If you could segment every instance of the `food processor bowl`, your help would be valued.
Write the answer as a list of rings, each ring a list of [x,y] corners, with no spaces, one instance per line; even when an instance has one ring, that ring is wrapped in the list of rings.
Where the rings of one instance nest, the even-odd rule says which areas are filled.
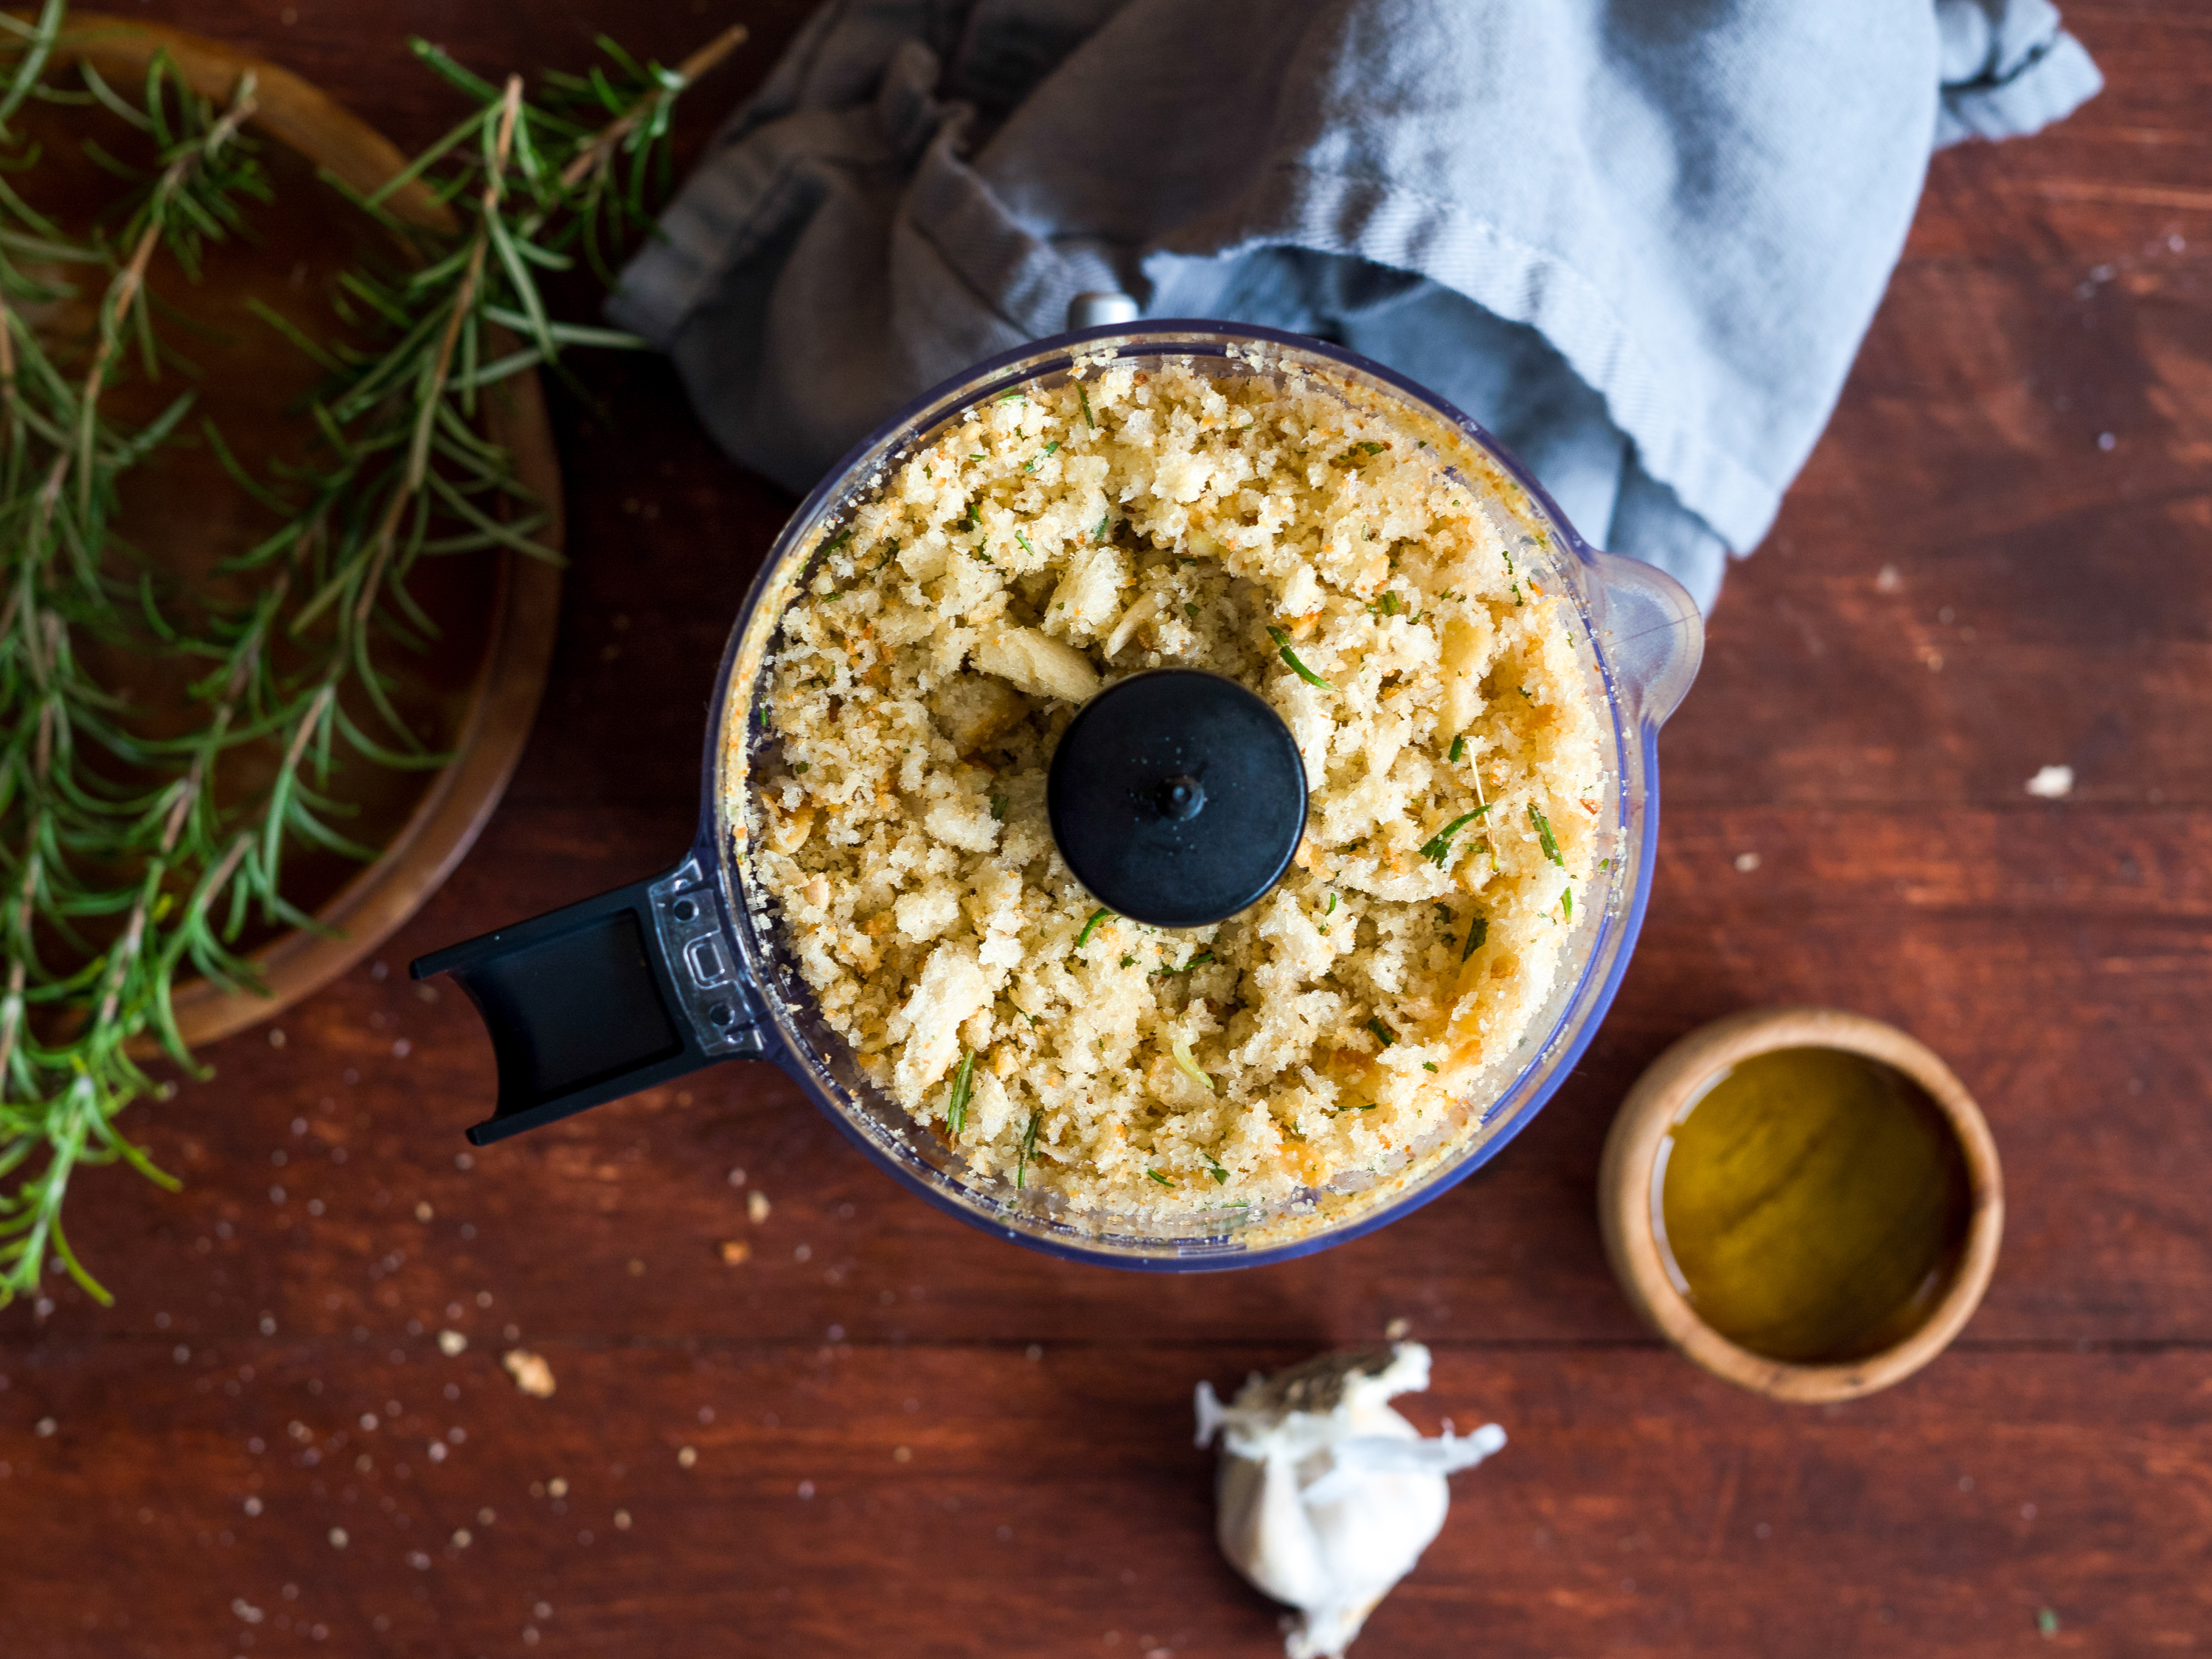
[[[1702,654],[1702,619],[1688,594],[1662,571],[1589,548],[1520,463],[1471,420],[1412,381],[1355,355],[1304,337],[1219,322],[1168,320],[1096,328],[1054,337],[988,361],[921,398],[862,441],[801,503],[776,539],[735,622],[720,671],[704,751],[701,825],[689,854],[667,872],[420,959],[415,976],[451,972],[482,1012],[493,1041],[501,1079],[495,1115],[468,1133],[480,1146],[732,1058],[780,1065],[870,1159],[931,1202],[1012,1241],[1067,1258],[1141,1270],[1188,1271],[1263,1265],[1358,1237],[1436,1198],[1493,1158],[1558,1089],[1592,1038],[1619,986],[1643,919],[1656,852],[1656,732],[1686,693]],[[1564,599],[1597,724],[1607,783],[1599,813],[1603,856],[1578,910],[1550,994],[1515,1052],[1491,1063],[1443,1125],[1382,1171],[1361,1170],[1281,1202],[1212,1209],[1184,1219],[1070,1208],[1054,1193],[972,1172],[955,1148],[867,1081],[800,977],[772,901],[748,870],[743,824],[730,815],[773,738],[757,705],[783,616],[853,508],[878,492],[901,459],[971,407],[1077,370],[1177,360],[1215,374],[1297,375],[1307,386],[1390,411],[1431,442],[1445,465],[1483,492],[1518,566]]]

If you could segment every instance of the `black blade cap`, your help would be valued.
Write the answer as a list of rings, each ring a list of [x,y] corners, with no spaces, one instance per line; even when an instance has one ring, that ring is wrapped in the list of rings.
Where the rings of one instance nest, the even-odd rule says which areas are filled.
[[[1304,830],[1306,800],[1304,767],[1291,732],[1267,702],[1231,679],[1204,671],[1170,669],[1139,673],[1112,686],[1084,705],[1065,732],[1052,759],[1048,784],[1048,815],[1060,854],[1074,875],[1104,906],[1133,921],[1158,927],[1193,927],[1222,921],[1255,905],[1281,878]]]

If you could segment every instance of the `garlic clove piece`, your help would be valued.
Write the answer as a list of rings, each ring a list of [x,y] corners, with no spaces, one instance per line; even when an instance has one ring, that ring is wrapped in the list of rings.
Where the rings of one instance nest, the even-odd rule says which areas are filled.
[[[1341,1656],[1376,1604],[1413,1567],[1442,1528],[1449,1504],[1446,1475],[1480,1462],[1504,1444],[1504,1431],[1491,1424],[1468,1436],[1423,1437],[1386,1401],[1427,1386],[1431,1356],[1421,1344],[1399,1344],[1325,1355],[1269,1377],[1252,1376],[1226,1407],[1206,1381],[1194,1392],[1198,1444],[1223,1443],[1217,1486],[1217,1539],[1227,1559],[1256,1589],[1300,1610],[1285,1638],[1289,1659]]]

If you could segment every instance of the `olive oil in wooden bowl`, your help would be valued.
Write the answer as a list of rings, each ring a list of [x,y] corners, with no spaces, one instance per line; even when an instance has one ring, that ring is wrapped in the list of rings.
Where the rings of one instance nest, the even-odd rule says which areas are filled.
[[[1677,1348],[1715,1374],[1778,1398],[1820,1401],[1853,1397],[1898,1381],[1934,1357],[1966,1321],[1988,1281],[2002,1225],[2001,1177],[1985,1121],[1957,1079],[1930,1051],[1893,1027],[1833,1011],[1790,1008],[1742,1014],[1691,1034],[1654,1063],[1624,1104],[1607,1147],[1600,1201],[1608,1252],[1632,1302]]]

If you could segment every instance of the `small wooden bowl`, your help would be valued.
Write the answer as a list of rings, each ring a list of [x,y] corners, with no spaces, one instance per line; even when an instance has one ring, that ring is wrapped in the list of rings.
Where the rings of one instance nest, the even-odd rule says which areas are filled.
[[[1865,1395],[1900,1381],[1929,1362],[1953,1340],[1974,1312],[1991,1277],[2003,1226],[2002,1177],[1995,1144],[1983,1115],[1957,1078],[1931,1049],[1899,1030],[1870,1018],[1834,1010],[1801,1007],[1747,1011],[1705,1025],[1674,1043],[1647,1069],[1625,1100],[1609,1133],[1599,1176],[1600,1220],[1608,1258],[1630,1303],[1675,1350],[1715,1376],[1769,1398],[1802,1404],[1839,1401]],[[1952,1126],[1963,1155],[1972,1200],[1966,1238],[1948,1289],[1920,1326],[1892,1347],[1848,1363],[1809,1365],[1772,1359],[1734,1343],[1705,1323],[1669,1278],[1655,1236],[1653,1179],[1657,1150],[1679,1111],[1717,1071],[1758,1054],[1792,1048],[1823,1048],[1861,1054],[1894,1067],[1923,1088]]]

